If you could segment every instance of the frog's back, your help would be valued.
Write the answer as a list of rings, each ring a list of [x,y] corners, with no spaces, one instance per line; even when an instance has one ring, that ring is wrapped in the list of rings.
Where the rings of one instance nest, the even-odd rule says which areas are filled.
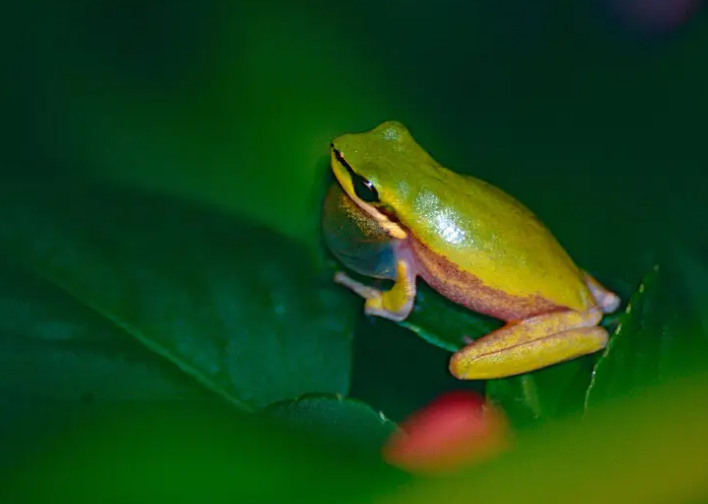
[[[470,295],[479,296],[481,291],[502,294],[521,303],[517,309],[523,317],[557,308],[585,309],[592,304],[591,294],[585,285],[583,274],[552,234],[528,208],[500,189],[473,177],[461,175],[437,166],[425,166],[426,173],[419,186],[408,192],[405,203],[410,209],[407,215],[418,216],[415,222],[401,222],[410,229],[419,249],[418,254],[431,277],[439,276],[440,271],[431,273],[430,268],[447,268],[445,275],[450,276],[449,268],[456,268],[461,289],[467,284],[473,287]],[[471,307],[484,313],[500,316],[492,310],[479,305],[482,300],[471,301]],[[513,314],[499,318],[513,319]],[[443,285],[433,287],[452,288]]]

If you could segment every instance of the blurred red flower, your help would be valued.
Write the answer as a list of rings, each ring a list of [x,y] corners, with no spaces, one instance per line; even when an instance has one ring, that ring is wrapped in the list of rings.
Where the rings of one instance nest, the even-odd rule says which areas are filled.
[[[499,407],[487,402],[480,394],[467,391],[457,391],[442,395],[431,403],[402,422],[399,430],[390,437],[383,450],[384,459],[391,464],[411,472],[429,474],[445,472],[491,458],[503,452],[509,445],[511,433],[507,419]]]

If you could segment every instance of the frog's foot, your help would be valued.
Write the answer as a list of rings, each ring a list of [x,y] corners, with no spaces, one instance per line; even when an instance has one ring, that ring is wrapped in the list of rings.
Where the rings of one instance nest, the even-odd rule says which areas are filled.
[[[510,323],[475,341],[453,355],[450,361],[450,372],[459,379],[492,379],[506,377],[528,372],[598,351],[604,348],[608,339],[608,332],[597,326],[603,314],[601,309],[595,308],[585,312],[565,311],[536,316],[519,322]]]
[[[368,315],[374,315],[396,321],[401,321],[407,318],[412,309],[416,294],[415,276],[411,271],[410,265],[405,260],[398,260],[397,265],[397,276],[393,287],[387,291],[382,291],[366,285],[354,280],[343,272],[338,272],[334,277],[335,282],[344,285],[366,300],[364,312]]]
[[[619,306],[621,302],[620,298],[615,294],[604,287],[599,282],[586,272],[584,272],[585,276],[585,282],[596,302],[603,312],[607,314],[614,312]]]

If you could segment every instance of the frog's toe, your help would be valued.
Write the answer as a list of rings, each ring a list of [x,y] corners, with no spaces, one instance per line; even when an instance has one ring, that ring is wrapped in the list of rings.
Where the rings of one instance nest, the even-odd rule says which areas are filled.
[[[364,299],[375,299],[381,297],[381,291],[372,287],[366,285],[353,279],[343,272],[337,272],[334,277],[335,282],[348,288]]]
[[[365,305],[365,314],[370,315],[377,316],[397,322],[403,321],[408,317],[412,310],[413,304],[413,299],[403,300],[396,298],[390,290],[375,298],[367,299]]]
[[[397,322],[404,320],[407,316],[408,312],[387,309],[384,305],[384,296],[380,296],[375,298],[370,298],[366,300],[364,312],[368,315],[382,317]]]
[[[600,307],[604,313],[612,313],[618,309],[621,302],[621,299],[617,295],[613,293],[608,291],[599,296],[599,303]]]

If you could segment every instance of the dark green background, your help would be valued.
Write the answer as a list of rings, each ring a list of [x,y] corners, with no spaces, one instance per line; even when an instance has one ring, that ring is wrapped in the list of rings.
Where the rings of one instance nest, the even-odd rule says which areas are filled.
[[[707,149],[703,146],[708,105],[708,29],[704,9],[674,31],[652,32],[629,28],[597,2],[550,0],[415,1],[387,0],[348,2],[302,1],[94,1],[57,2],[36,0],[0,6],[3,89],[2,175],[42,182],[75,174],[104,178],[121,185],[141,187],[203,204],[211,211],[245,218],[295,240],[317,256],[321,250],[317,221],[322,191],[329,177],[325,159],[329,140],[340,133],[371,128],[385,119],[400,119],[442,164],[493,182],[526,203],[546,222],[578,262],[616,289],[631,289],[664,246],[675,239],[698,249],[705,246]],[[397,420],[447,388],[477,385],[456,383],[445,374],[448,355],[390,323],[360,319],[357,328],[352,393]],[[257,233],[239,236],[240,241],[259,240]],[[233,254],[235,264],[249,259]]]

